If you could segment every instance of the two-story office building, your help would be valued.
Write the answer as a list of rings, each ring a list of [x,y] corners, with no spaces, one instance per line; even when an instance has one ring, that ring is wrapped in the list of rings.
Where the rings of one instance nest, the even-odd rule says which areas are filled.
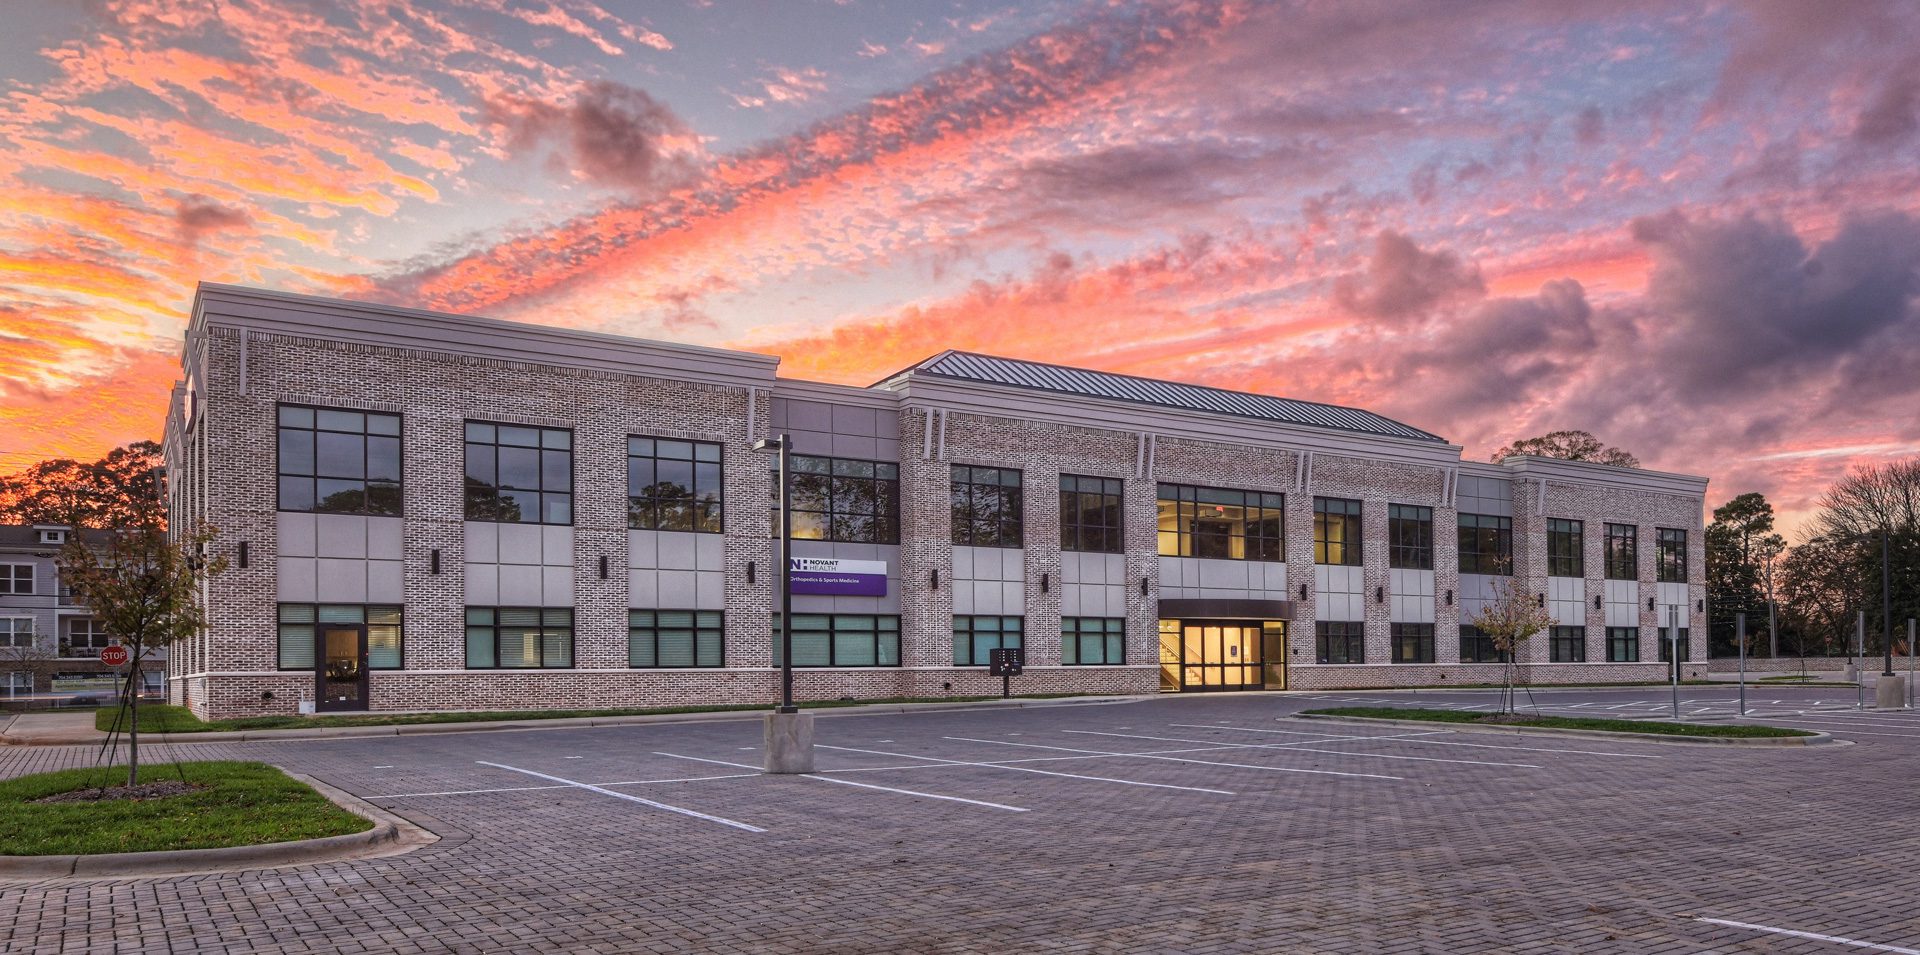
[[[206,284],[196,295],[166,433],[173,526],[212,525],[228,568],[208,585],[210,628],[170,656],[169,696],[207,716],[336,709],[417,710],[768,702],[778,694],[773,456],[753,450],[757,438],[791,436],[795,557],[806,561],[793,596],[796,691],[807,699],[997,693],[985,665],[993,647],[1024,648],[1023,692],[1123,692],[1439,685],[1498,681],[1500,657],[1469,622],[1505,579],[1552,610],[1557,624],[1522,651],[1531,682],[1661,680],[1667,620],[1677,620],[1683,658],[1703,656],[1702,478],[1529,457],[1481,465],[1438,436],[1363,410],[956,352],[941,353],[865,389],[780,378],[773,356]]]
[[[18,708],[114,702],[121,688],[122,672],[99,662],[99,650],[119,642],[86,607],[79,604],[61,581],[57,556],[75,533],[94,540],[98,531],[79,531],[63,525],[0,525],[0,704]],[[140,691],[157,694],[162,688],[165,650],[156,650],[142,664]]]

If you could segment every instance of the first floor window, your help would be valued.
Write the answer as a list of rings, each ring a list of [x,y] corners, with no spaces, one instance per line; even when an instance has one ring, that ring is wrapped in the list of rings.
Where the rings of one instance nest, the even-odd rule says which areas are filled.
[[[891,615],[825,614],[795,614],[792,638],[794,667],[896,667],[900,665],[899,617]],[[774,616],[773,664],[780,665],[782,648],[779,615]]]
[[[572,609],[534,608],[470,608],[466,612],[466,666],[471,669],[555,668],[565,669],[573,666],[573,613]]]
[[[1125,663],[1125,618],[1065,617],[1062,621],[1062,663],[1066,665],[1120,665]]]
[[[0,594],[29,595],[35,592],[34,586],[35,578],[33,564],[0,564]]]
[[[1360,622],[1321,621],[1316,623],[1317,661],[1322,664],[1356,664],[1364,662],[1364,625]]]
[[[34,645],[34,620],[30,617],[0,617],[0,647],[31,649]]]
[[[1574,663],[1585,662],[1585,631],[1583,627],[1575,626],[1555,626],[1551,629],[1550,640],[1550,661],[1557,663]]]
[[[1434,628],[1432,624],[1411,624],[1395,623],[1390,626],[1393,649],[1392,663],[1435,663]]]
[[[1675,641],[1669,639],[1671,634],[1668,628],[1662,627],[1658,628],[1659,658],[1662,662],[1672,662],[1675,645]],[[1679,660],[1687,660],[1689,652],[1689,628],[1679,628],[1677,644]]]
[[[1637,627],[1607,627],[1608,662],[1638,662],[1640,658],[1639,653],[1639,633]]]
[[[4,682],[0,682],[0,694],[7,698],[24,697],[31,696],[34,689],[33,676],[32,672],[10,672],[0,676],[4,676]]]
[[[954,662],[956,666],[987,666],[990,662],[990,651],[994,649],[1017,649],[1023,646],[1023,617],[1007,616],[956,615],[953,619],[953,640]]]
[[[313,670],[316,664],[316,634],[328,624],[365,624],[367,628],[367,664],[369,669],[400,669],[402,665],[402,609],[396,606],[280,604],[278,619],[278,668],[282,670]]]
[[[1508,655],[1498,650],[1492,637],[1483,633],[1476,627],[1464,624],[1460,629],[1460,662],[1465,663],[1505,663]]]
[[[635,668],[683,668],[724,666],[723,614],[719,611],[664,610],[631,610],[629,614],[629,666]]]

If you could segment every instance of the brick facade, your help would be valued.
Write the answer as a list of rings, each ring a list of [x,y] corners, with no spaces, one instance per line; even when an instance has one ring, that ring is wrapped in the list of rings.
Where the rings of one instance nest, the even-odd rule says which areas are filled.
[[[404,615],[403,667],[371,672],[369,704],[375,710],[509,709],[759,703],[778,695],[770,626],[774,602],[771,458],[750,449],[770,429],[774,402],[797,387],[751,368],[708,380],[672,371],[642,374],[510,352],[381,343],[380,333],[295,331],[235,308],[236,318],[196,320],[167,441],[176,521],[211,524],[230,567],[208,587],[208,632],[177,647],[169,663],[169,696],[207,718],[291,712],[316,691],[312,672],[278,670],[277,406],[286,403],[387,412],[402,416]],[[1240,436],[1246,421],[1212,415],[1213,439],[1145,418],[1055,419],[1044,405],[976,410],[924,398],[909,387],[859,390],[807,385],[809,400],[885,401],[898,425],[901,527],[895,580],[901,621],[901,666],[797,670],[796,695],[809,699],[990,694],[1000,687],[984,668],[953,666],[954,550],[951,531],[950,469],[954,463],[1017,468],[1024,481],[1022,579],[1027,667],[1020,692],[1148,693],[1161,687],[1157,482],[1285,493],[1286,591],[1247,594],[1293,604],[1286,677],[1293,689],[1498,682],[1501,666],[1457,664],[1461,588],[1453,532],[1459,510],[1450,496],[1460,465],[1435,458],[1445,444],[1420,443],[1397,460],[1371,455],[1341,434],[1304,434],[1297,442]],[[541,670],[466,669],[463,423],[470,420],[568,428],[573,432],[573,667]],[[725,668],[635,670],[627,665],[627,442],[631,434],[722,443],[724,492]],[[1524,589],[1544,591],[1545,517],[1585,520],[1588,601],[1602,589],[1599,545],[1605,520],[1639,525],[1641,588],[1653,590],[1654,526],[1688,531],[1691,595],[1701,595],[1700,492],[1639,490],[1617,474],[1582,481],[1510,476],[1516,567]],[[1124,489],[1123,580],[1126,625],[1126,660],[1119,666],[1062,666],[1061,629],[1064,581],[1057,482],[1063,473],[1119,479]],[[1314,656],[1313,497],[1348,497],[1362,501],[1365,664],[1322,666]],[[1389,665],[1387,507],[1391,502],[1433,507],[1435,664]],[[1652,680],[1665,675],[1665,664],[1546,664],[1545,635],[1533,641],[1529,682]],[[1594,610],[1587,618],[1588,660],[1605,660],[1603,618]],[[1704,658],[1705,628],[1691,605],[1692,658]],[[425,313],[398,312],[380,317],[402,330]],[[344,327],[367,307],[339,303]],[[1652,612],[1639,621],[1652,660]],[[251,543],[247,567],[236,560],[240,542]],[[1474,464],[1475,472],[1506,475],[1506,469]]]

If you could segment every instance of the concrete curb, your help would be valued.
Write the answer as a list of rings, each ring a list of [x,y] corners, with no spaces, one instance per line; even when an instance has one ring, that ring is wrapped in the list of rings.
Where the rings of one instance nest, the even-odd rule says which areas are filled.
[[[1441,722],[1428,720],[1411,720],[1300,713],[1291,716],[1295,719],[1402,727],[1441,728],[1452,731],[1576,737],[1685,745],[1705,744],[1726,746],[1795,747],[1838,745],[1841,741],[1822,731],[1810,736],[1761,738],[1712,737],[1691,737],[1598,730]]]
[[[762,719],[771,708],[691,713],[359,726],[298,728],[168,734],[142,733],[142,743],[167,744],[356,738],[427,734],[599,727],[657,723],[715,722]],[[1145,695],[1127,695],[955,702],[889,703],[801,709],[817,716],[832,717],[1078,705],[1101,705],[1136,702],[1156,697]],[[104,733],[89,739],[26,739],[10,736],[0,742],[23,746],[100,744]]]
[[[291,778],[310,786],[340,807],[375,824],[368,831],[306,840],[208,849],[51,856],[0,856],[0,880],[94,879],[213,873],[327,862],[363,860],[402,854],[438,841],[439,837],[407,820],[312,777],[275,766]]]

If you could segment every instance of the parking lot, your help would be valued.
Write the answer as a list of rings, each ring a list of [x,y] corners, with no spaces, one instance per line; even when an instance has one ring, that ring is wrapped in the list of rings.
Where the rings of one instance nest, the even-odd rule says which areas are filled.
[[[309,773],[413,819],[444,837],[438,844],[390,859],[185,878],[0,884],[0,924],[8,951],[473,951],[524,950],[780,952],[1137,951],[1143,952],[1920,951],[1920,923],[1905,903],[1920,887],[1920,837],[1906,820],[1920,743],[1920,718],[1853,710],[1850,687],[1750,689],[1749,705],[1775,723],[1830,731],[1851,746],[1749,748],[1317,722],[1289,718],[1298,709],[1345,705],[1489,706],[1492,693],[1288,693],[1164,698],[1122,703],[819,718],[818,773],[802,777],[761,776],[758,722],[736,721],[172,747],[180,758],[259,758]],[[1535,691],[1542,713],[1663,717],[1664,689]],[[0,749],[0,775],[88,762],[84,749]],[[1733,687],[1683,687],[1683,713],[1714,718],[1735,698]]]

